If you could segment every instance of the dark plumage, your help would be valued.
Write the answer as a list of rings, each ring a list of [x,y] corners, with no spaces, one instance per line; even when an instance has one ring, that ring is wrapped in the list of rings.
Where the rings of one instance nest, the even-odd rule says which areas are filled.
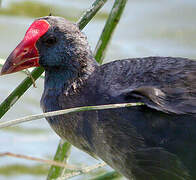
[[[48,22],[50,26],[47,32],[40,37],[36,42],[36,47],[39,53],[39,65],[45,68],[45,84],[41,102],[42,107],[45,112],[81,106],[109,104],[131,102],[142,102],[146,105],[141,106],[106,110],[81,112],[47,118],[50,125],[61,138],[66,139],[75,146],[93,156],[99,157],[120,173],[129,179],[142,180],[196,180],[196,119],[195,115],[196,111],[196,62],[192,60],[183,58],[161,57],[136,58],[116,61],[99,66],[93,57],[86,39],[85,35],[81,33],[77,26],[60,17],[49,16],[40,19]],[[6,64],[2,71],[5,74],[8,68]]]

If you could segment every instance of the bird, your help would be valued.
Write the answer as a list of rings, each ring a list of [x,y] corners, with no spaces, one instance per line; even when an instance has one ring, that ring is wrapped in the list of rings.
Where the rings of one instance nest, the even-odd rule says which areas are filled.
[[[128,179],[135,180],[196,180],[196,134],[196,61],[187,58],[175,57],[166,57],[154,56],[138,58],[129,58],[121,60],[117,60],[101,65],[96,62],[85,34],[79,30],[77,25],[61,17],[53,16],[47,16],[36,19],[28,29],[23,39],[8,57],[1,71],[1,75],[13,73],[31,67],[43,67],[45,71],[44,90],[41,100],[41,106],[44,112],[48,112],[53,111],[76,107],[98,105],[126,103],[135,103],[139,102],[144,105],[113,109],[79,112],[55,116],[46,118],[51,127],[61,138],[66,140],[76,147],[94,157],[104,161],[115,170]]]

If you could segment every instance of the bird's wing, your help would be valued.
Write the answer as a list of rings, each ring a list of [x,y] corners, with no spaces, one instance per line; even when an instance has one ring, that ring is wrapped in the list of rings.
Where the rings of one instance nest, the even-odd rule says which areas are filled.
[[[147,106],[157,110],[169,113],[184,114],[196,114],[196,61],[191,60],[182,58],[162,57],[149,57],[147,58],[138,58],[111,62],[104,65],[100,67],[99,82],[99,90],[100,88],[104,94],[106,92],[116,99],[116,102],[121,101],[123,97],[125,100],[122,102],[131,102],[136,98],[137,102],[144,102]]]
[[[138,99],[138,102],[142,102],[146,104],[148,107],[161,111],[168,113],[183,114],[195,114],[196,112],[196,89],[189,89],[186,87],[164,87],[146,86],[142,86],[137,88],[136,88],[126,92],[123,92],[124,97],[127,99],[131,99],[133,98]]]

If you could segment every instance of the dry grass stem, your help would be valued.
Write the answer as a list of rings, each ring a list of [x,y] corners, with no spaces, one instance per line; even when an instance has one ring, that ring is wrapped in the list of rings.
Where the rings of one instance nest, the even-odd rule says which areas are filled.
[[[82,171],[82,169],[75,166],[66,164],[64,163],[51,160],[47,160],[43,159],[30,156],[29,156],[18,154],[7,152],[3,153],[0,153],[0,157],[6,156],[18,158],[23,159],[35,161],[50,165],[52,165],[66,168],[67,170],[78,171]]]
[[[50,117],[59,115],[71,113],[84,111],[103,110],[107,109],[122,108],[134,106],[136,106],[145,105],[142,103],[124,103],[120,104],[111,104],[107,105],[91,106],[78,107],[74,108],[67,109],[56,111],[49,112],[40,114],[34,115],[29,116],[17,119],[6,122],[4,122],[0,123],[0,128],[3,128],[19,124],[25,122],[31,121],[44,118],[46,117]]]

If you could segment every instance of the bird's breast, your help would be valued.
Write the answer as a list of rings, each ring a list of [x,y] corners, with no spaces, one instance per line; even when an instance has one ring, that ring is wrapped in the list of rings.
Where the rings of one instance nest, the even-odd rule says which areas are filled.
[[[46,118],[48,122],[55,132],[63,139],[65,139],[78,148],[88,153],[93,156],[94,156],[93,149],[93,141],[92,139],[94,131],[94,128],[92,127],[93,123],[89,123],[90,119],[93,122],[96,118],[96,113],[94,112],[76,112],[78,113],[73,113],[56,116]],[[59,110],[66,109],[74,107],[83,106],[79,104],[83,104],[81,99],[80,101],[80,97],[70,96],[66,96],[63,94],[59,95],[55,95],[51,93],[45,92],[42,97],[41,101],[41,105],[44,112],[54,111]]]

